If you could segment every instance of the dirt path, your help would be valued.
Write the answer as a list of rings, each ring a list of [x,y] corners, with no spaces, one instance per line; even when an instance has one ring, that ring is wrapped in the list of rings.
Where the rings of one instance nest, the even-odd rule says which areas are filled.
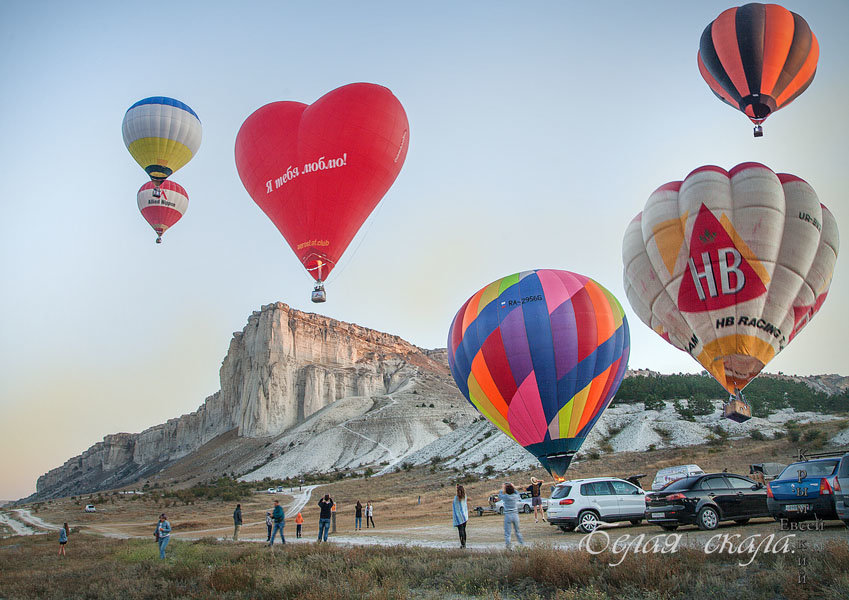
[[[0,512],[0,522],[9,527],[13,531],[15,535],[32,535],[38,532],[24,523],[12,517],[11,514],[4,512]]]

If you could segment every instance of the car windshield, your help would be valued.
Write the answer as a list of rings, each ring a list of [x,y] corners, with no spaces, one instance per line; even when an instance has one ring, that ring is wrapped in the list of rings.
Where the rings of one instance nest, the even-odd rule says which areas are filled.
[[[794,463],[788,466],[781,474],[778,478],[779,480],[790,479],[798,479],[800,471],[805,471],[804,477],[811,478],[831,476],[834,473],[839,462],[839,459],[832,460],[801,462]]]
[[[671,482],[662,488],[662,491],[666,492],[668,491],[685,490],[689,490],[692,486],[697,477],[685,477]]]
[[[552,494],[551,499],[559,499],[564,498],[568,496],[571,490],[571,485],[566,485],[564,486],[560,486],[556,488]]]

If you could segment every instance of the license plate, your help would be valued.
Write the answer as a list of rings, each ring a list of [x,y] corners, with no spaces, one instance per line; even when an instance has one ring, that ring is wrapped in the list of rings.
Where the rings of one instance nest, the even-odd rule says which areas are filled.
[[[665,518],[665,513],[661,512],[654,512],[656,513],[652,513],[652,518]]]
[[[784,509],[788,512],[806,512],[810,509],[810,505],[806,504],[796,504],[792,505],[787,505]]]

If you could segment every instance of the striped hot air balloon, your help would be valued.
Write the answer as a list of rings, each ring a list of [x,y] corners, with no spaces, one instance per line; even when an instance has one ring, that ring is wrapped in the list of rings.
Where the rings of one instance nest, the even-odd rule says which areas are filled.
[[[610,292],[589,277],[566,271],[542,269],[517,273],[500,279],[481,289],[464,304],[453,320],[448,336],[448,361],[456,385],[473,406],[506,434],[534,455],[549,472],[562,478],[573,456],[617,391],[626,370],[630,346],[628,324],[620,304]]]
[[[773,112],[789,104],[810,85],[816,72],[819,50],[817,39],[804,18],[776,4],[751,3],[740,7],[730,8],[719,15],[703,32],[698,53],[698,65],[702,76],[716,96],[731,106],[745,113],[755,124],[755,137],[762,136],[762,122]]]
[[[166,180],[160,185],[159,195],[155,194],[156,186],[153,181],[145,183],[138,191],[137,198],[139,210],[145,219],[157,233],[156,243],[161,243],[161,238],[165,231],[176,223],[186,212],[188,205],[188,198],[186,190],[180,185],[170,180]]]
[[[196,113],[187,105],[172,98],[159,96],[144,99],[132,105],[127,111],[124,117],[122,128],[124,142],[132,156],[156,184],[166,179],[183,166],[197,153],[201,142],[202,134],[201,123]]]
[[[730,393],[736,396],[791,341],[820,309],[828,293],[837,256],[839,239],[836,221],[808,183],[791,174],[777,174],[760,163],[742,163],[728,171],[716,166],[699,167],[682,180],[661,185],[649,198],[644,209],[628,226],[623,243],[624,282],[628,299],[639,318],[672,345],[690,354]]]

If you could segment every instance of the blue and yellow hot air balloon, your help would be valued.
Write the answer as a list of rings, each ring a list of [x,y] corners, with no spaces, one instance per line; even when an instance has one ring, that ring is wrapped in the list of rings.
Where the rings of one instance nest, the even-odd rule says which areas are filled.
[[[137,102],[128,109],[124,117],[122,128],[124,142],[130,153],[157,186],[189,161],[197,152],[201,143],[202,133],[201,123],[196,113],[187,105],[172,98],[158,96],[144,99]]]
[[[617,391],[627,368],[630,344],[628,323],[620,303],[608,290],[590,278],[567,271],[541,269],[517,273],[500,279],[479,290],[459,310],[450,328],[448,340],[449,365],[457,386],[475,408],[506,434],[538,458],[541,464],[556,477],[562,478],[574,455]]]

